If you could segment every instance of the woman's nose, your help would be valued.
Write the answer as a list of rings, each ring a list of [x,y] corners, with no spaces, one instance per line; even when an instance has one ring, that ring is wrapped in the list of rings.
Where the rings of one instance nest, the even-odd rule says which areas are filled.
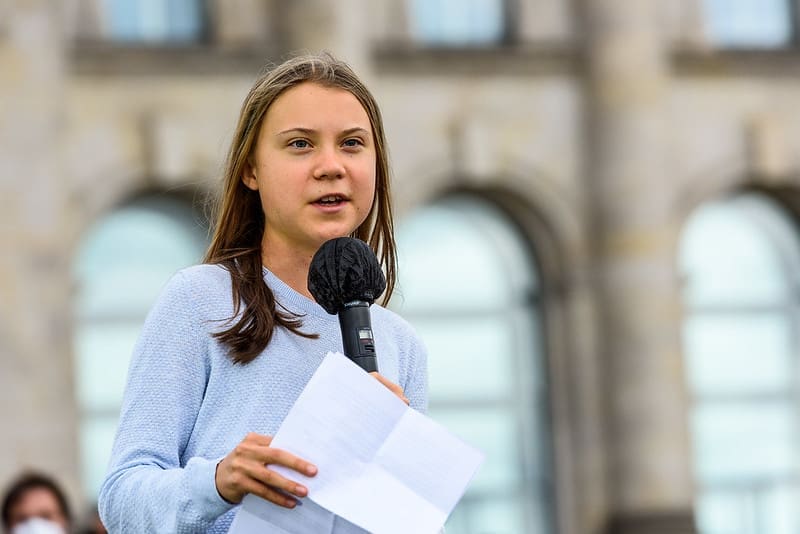
[[[331,179],[344,177],[345,172],[345,168],[341,160],[342,156],[336,149],[323,149],[319,154],[313,174],[314,178],[321,179]]]

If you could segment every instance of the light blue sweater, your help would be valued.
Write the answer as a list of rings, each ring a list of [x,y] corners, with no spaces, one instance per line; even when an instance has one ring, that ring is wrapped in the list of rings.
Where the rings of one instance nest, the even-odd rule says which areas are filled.
[[[154,533],[227,532],[236,510],[219,496],[214,481],[216,464],[251,431],[272,436],[328,351],[343,351],[337,316],[328,315],[321,306],[299,294],[265,269],[265,282],[271,287],[278,302],[292,312],[304,314],[302,330],[319,334],[318,340],[306,339],[278,328],[266,350],[248,365],[233,365],[224,346],[209,335],[221,329],[233,313],[230,274],[218,265],[200,265],[181,271],[169,281],[147,319],[133,354],[109,471],[100,491],[99,504],[102,520],[111,533]],[[397,315],[375,304],[370,308],[380,373],[401,386],[414,409],[425,411],[427,401],[426,352],[410,326]],[[291,510],[275,506],[273,533],[362,533],[360,529],[304,498],[300,505]]]

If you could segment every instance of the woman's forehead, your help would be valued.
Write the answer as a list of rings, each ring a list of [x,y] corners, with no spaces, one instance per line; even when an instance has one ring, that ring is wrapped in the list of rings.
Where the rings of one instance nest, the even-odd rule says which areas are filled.
[[[326,86],[313,82],[304,82],[281,93],[270,106],[265,114],[264,121],[269,123],[270,130],[297,128],[317,129],[323,126],[339,126],[349,123],[345,128],[360,127],[371,130],[371,120],[365,108],[354,94],[343,88]]]

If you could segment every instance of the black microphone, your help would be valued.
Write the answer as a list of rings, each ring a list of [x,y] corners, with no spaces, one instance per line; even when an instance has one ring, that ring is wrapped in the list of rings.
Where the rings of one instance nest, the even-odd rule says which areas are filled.
[[[309,267],[308,280],[308,288],[314,298],[329,314],[338,315],[345,355],[366,371],[371,372],[378,370],[369,307],[385,290],[386,281],[377,259],[371,248],[363,241],[348,237],[340,237],[325,242],[315,254]]]

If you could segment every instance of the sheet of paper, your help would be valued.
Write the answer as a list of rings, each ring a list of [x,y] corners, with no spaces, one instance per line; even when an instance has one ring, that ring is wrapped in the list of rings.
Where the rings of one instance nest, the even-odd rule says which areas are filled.
[[[314,463],[319,468],[316,477],[308,477],[276,465],[270,468],[308,486],[310,499],[326,509],[375,534],[438,533],[484,459],[483,454],[455,436],[439,424],[410,408],[386,388],[340,353],[329,353],[292,408],[272,441],[272,446],[287,450]],[[254,496],[247,496],[230,532],[236,534],[262,531],[275,505]]]

